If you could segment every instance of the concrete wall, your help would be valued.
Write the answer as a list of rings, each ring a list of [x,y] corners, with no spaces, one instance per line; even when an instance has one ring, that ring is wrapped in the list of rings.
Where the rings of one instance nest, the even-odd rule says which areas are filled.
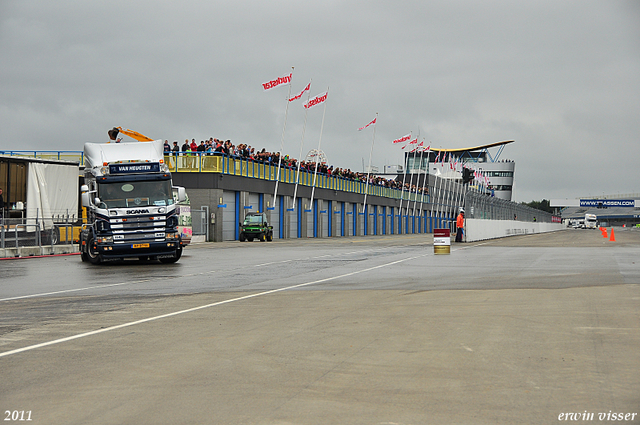
[[[512,236],[519,235],[541,233],[563,230],[567,227],[560,223],[549,223],[527,222],[508,220],[465,219],[465,241],[468,242]]]

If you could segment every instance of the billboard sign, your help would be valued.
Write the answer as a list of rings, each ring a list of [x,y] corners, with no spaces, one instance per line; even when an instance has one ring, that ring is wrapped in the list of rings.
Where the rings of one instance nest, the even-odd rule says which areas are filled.
[[[600,207],[600,208],[613,207],[629,207],[633,208],[636,207],[636,200],[622,200],[604,199],[600,200],[596,199],[580,199],[580,207],[591,207],[595,208]]]

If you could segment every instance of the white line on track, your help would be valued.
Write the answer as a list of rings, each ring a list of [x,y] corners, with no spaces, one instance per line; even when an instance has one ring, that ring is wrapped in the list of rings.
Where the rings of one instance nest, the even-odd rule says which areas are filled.
[[[152,279],[146,279],[135,281],[123,282],[90,287],[86,287],[42,293],[33,294],[11,297],[0,299],[0,302],[17,300],[21,299],[34,298],[52,295],[57,295],[67,293],[112,287],[147,282]],[[336,254],[329,254],[321,256],[284,260],[254,265],[253,267],[259,267],[296,261],[304,261],[331,256]],[[205,272],[188,274],[178,276],[182,278],[214,273],[219,272],[224,272],[226,271],[214,270]],[[343,254],[341,255],[346,255],[355,254],[372,251],[371,249],[366,249],[368,250],[355,251]]]
[[[87,290],[94,289],[99,289],[108,287],[112,287],[131,284],[141,283],[150,281],[150,279],[146,279],[144,280],[140,280],[128,282],[124,282],[111,284],[107,284],[98,286],[91,287],[87,287],[72,289],[43,293],[34,294],[19,296],[12,297],[0,299],[0,302],[14,300],[30,298],[67,293]]]
[[[0,357],[4,357],[44,347],[66,342],[103,333],[149,322],[192,312],[234,302],[299,288],[326,282],[363,273],[381,268],[424,257],[431,254],[423,254],[421,255],[407,258],[344,274],[313,281],[257,293],[204,305],[148,318],[96,330],[46,342],[25,347],[0,353]]]

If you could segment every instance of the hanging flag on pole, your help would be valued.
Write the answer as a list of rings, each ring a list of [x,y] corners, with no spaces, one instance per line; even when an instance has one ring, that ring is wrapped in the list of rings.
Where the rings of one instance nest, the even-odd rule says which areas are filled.
[[[292,72],[288,75],[263,83],[264,90],[268,90],[283,84],[287,84],[289,88],[288,91],[287,99],[289,99],[291,95],[292,77],[292,73],[295,67],[292,67]],[[282,155],[279,155],[277,168],[275,188],[271,207],[267,207],[268,210],[274,210],[277,202],[278,185],[280,178]],[[280,150],[281,154],[283,152],[286,127],[289,103],[287,100],[285,111],[283,130]]]
[[[301,98],[305,92],[310,90],[310,87],[311,81],[299,94],[293,97],[289,98],[289,102],[291,102]]]
[[[403,145],[403,149],[408,146],[417,144],[417,140],[419,139],[417,139],[417,138],[410,141],[404,146]]]
[[[404,142],[410,140],[411,136],[411,133],[408,134],[400,138],[393,140],[393,142],[391,143],[395,144]]]
[[[276,87],[283,84],[289,84],[291,81],[292,77],[292,73],[288,74],[290,75],[286,75],[267,82],[266,83],[262,83],[264,90],[268,90]]]
[[[314,99],[306,101],[305,107],[307,109],[317,104],[325,102],[327,98],[329,87],[326,92],[320,95],[317,95]],[[311,210],[313,209],[314,205],[314,195],[318,170],[318,155],[315,161],[315,168],[313,178],[311,196],[309,205]],[[323,114],[318,145],[317,151],[320,153],[321,140],[322,138],[326,108],[327,104],[325,103],[323,110]],[[312,100],[321,99],[316,102],[312,104]]]
[[[405,149],[407,146],[417,144],[417,140],[419,139],[415,138],[417,139],[412,140],[404,146],[403,145],[402,149]]]
[[[413,149],[409,152],[416,152],[420,150],[422,152],[424,152],[425,151],[424,146],[424,141],[422,141]]]
[[[370,180],[371,166],[373,149],[374,145],[375,137],[375,132],[376,128],[375,124],[377,119],[378,113],[376,113],[376,118],[371,122],[364,127],[360,128],[359,131],[369,126],[369,125],[374,124],[373,131],[373,135],[371,148],[370,152],[369,165],[367,172],[367,178],[365,188],[365,193],[362,211],[362,213],[366,213],[367,199],[368,192],[368,188]]]
[[[374,118],[371,122],[364,126],[358,129],[358,131],[360,131],[370,126],[371,125],[376,123],[377,118],[378,117]]]
[[[303,104],[304,108],[308,109],[321,103],[325,102],[327,99],[328,92],[325,92],[320,94],[315,96],[315,97],[310,99],[306,102]]]

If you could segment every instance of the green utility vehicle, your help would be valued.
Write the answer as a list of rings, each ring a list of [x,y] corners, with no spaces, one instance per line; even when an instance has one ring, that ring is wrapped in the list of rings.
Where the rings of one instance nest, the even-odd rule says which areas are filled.
[[[261,241],[272,241],[273,237],[273,226],[269,226],[267,221],[266,214],[262,213],[248,213],[240,227],[239,240],[243,242],[246,240],[251,241],[255,238],[257,238]]]

